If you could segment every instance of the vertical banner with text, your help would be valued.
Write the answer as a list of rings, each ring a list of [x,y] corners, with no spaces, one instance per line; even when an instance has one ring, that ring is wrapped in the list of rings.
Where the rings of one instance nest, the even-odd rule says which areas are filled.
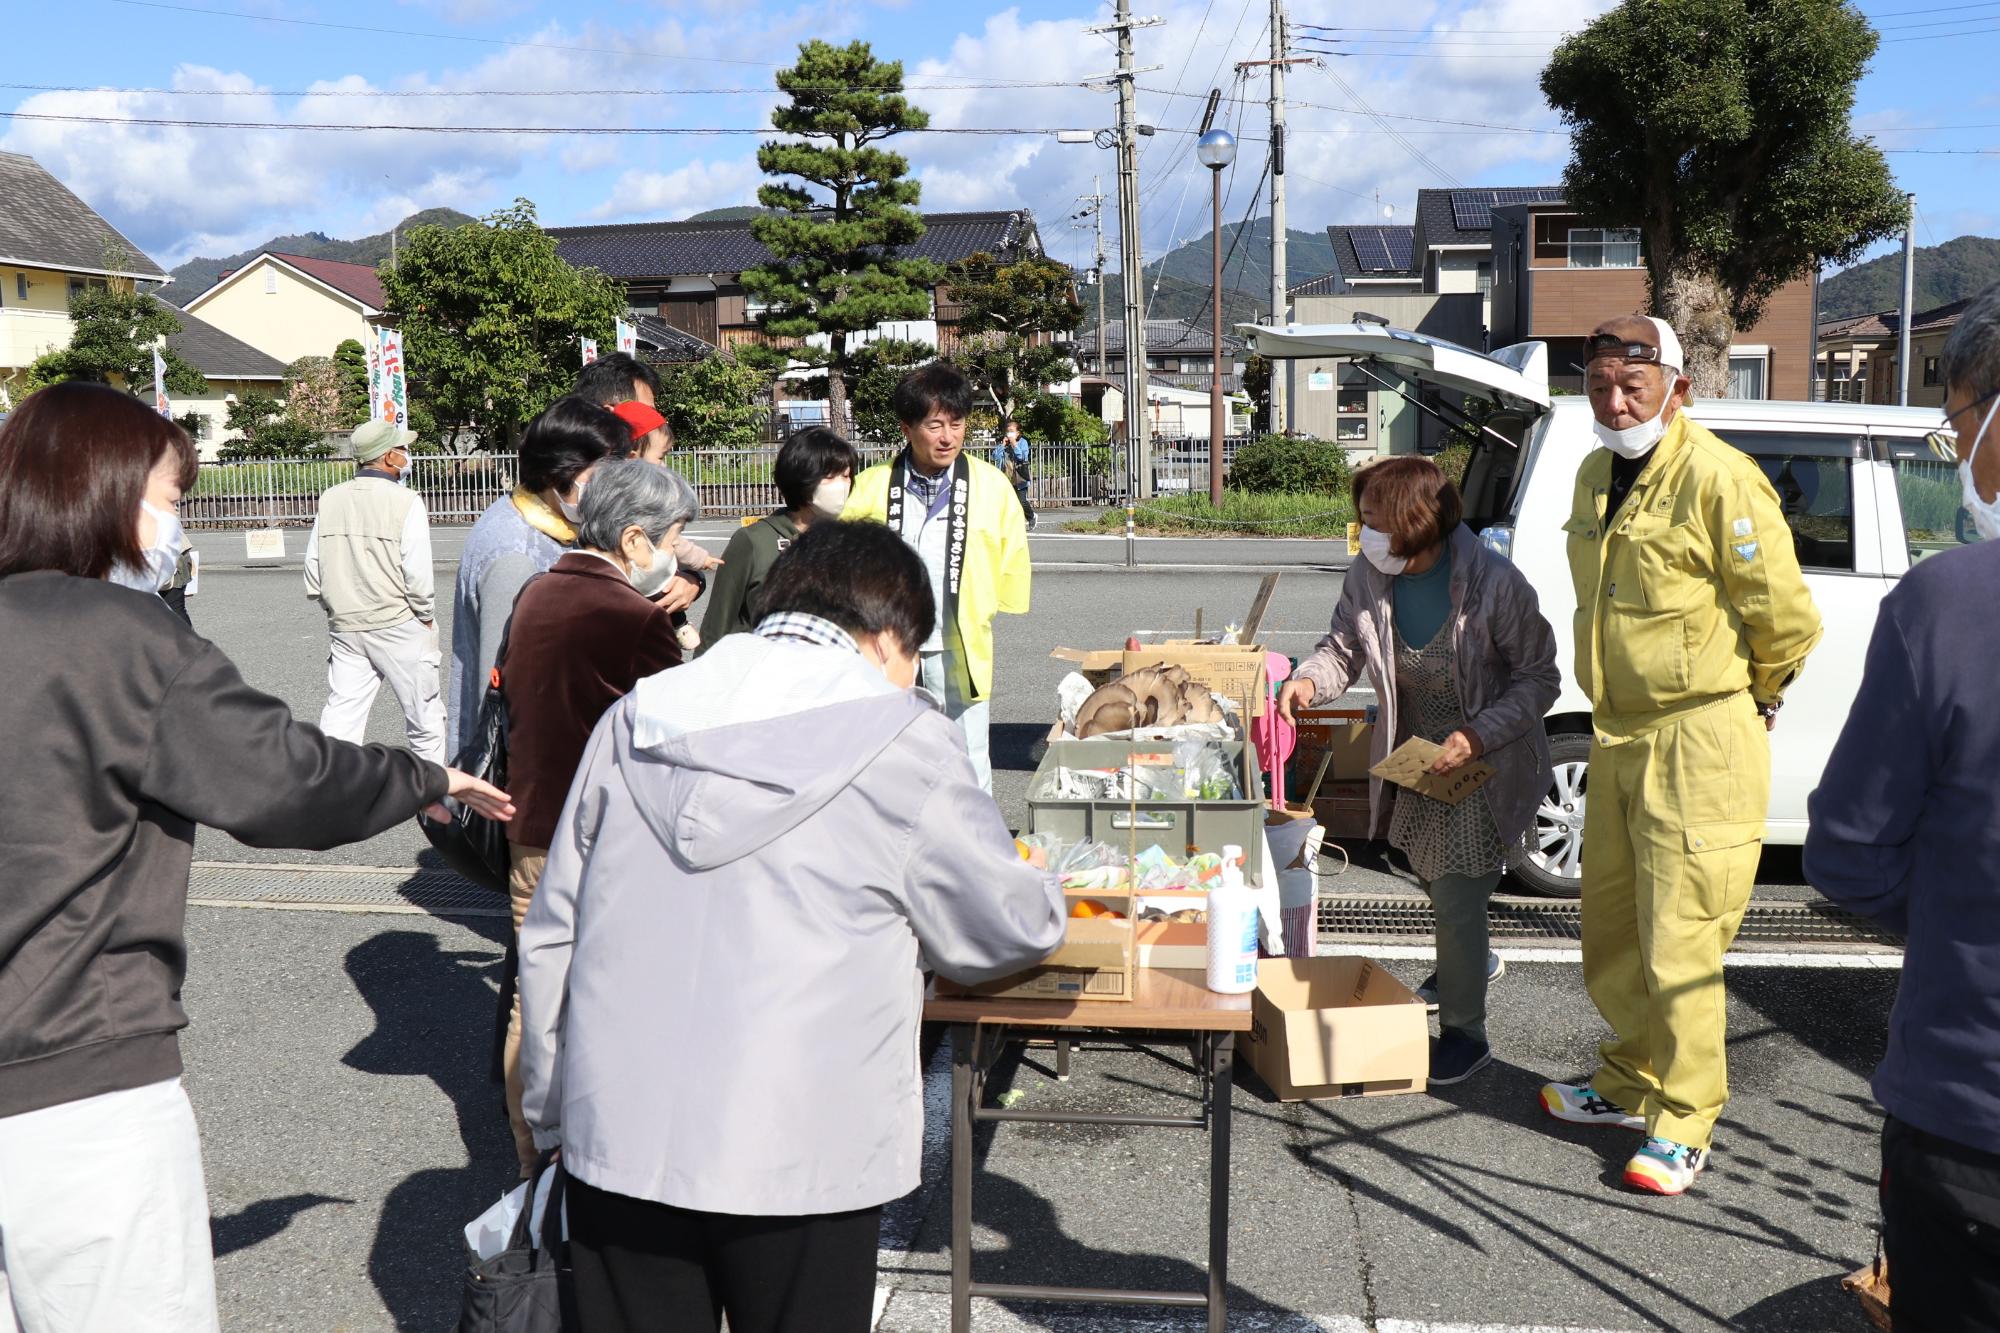
[[[622,318],[616,321],[617,351],[630,355],[636,355],[637,349],[636,327]]]
[[[586,337],[580,339],[581,347],[581,363],[585,366],[592,364],[598,357],[598,345],[595,339]]]
[[[155,410],[164,417],[171,419],[171,409],[164,382],[165,370],[163,357],[159,348],[155,347],[152,351],[154,404]]]
[[[401,429],[408,426],[407,384],[400,330],[382,327],[377,332],[382,387],[377,416]]]
[[[369,409],[369,420],[379,419],[382,414],[382,374],[380,348],[376,337],[370,337],[367,346],[367,354]]]

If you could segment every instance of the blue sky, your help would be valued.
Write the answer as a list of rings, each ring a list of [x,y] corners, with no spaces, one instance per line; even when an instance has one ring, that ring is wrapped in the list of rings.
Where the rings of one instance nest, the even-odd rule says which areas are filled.
[[[754,199],[756,136],[584,136],[542,132],[566,127],[756,129],[772,106],[771,77],[805,38],[868,39],[882,57],[903,59],[915,99],[940,127],[1094,128],[1111,122],[1112,98],[1075,85],[1115,66],[1111,42],[1083,31],[1109,12],[1084,0],[1034,0],[1016,5],[848,0],[601,0],[588,6],[536,0],[101,0],[12,1],[6,81],[82,92],[0,87],[0,109],[37,116],[245,121],[264,127],[231,130],[17,118],[0,122],[0,148],[35,155],[163,264],[234,251],[286,232],[364,235],[422,207],[450,205],[475,214],[526,195],[548,225],[669,218]],[[1295,229],[1408,215],[1419,186],[1545,184],[1557,179],[1568,148],[1534,83],[1550,43],[1606,7],[1605,0],[1349,0],[1337,7],[1354,55],[1291,75],[1290,222]],[[2000,147],[2000,94],[1989,74],[2000,51],[2000,0],[1861,0],[1887,39],[1860,91],[1856,125],[1893,150],[1892,169],[1920,197],[1922,245],[1968,232],[2000,235],[2000,156],[1936,153]],[[1067,220],[1100,173],[1110,188],[1111,154],[1038,136],[937,136],[903,139],[930,209],[1032,208],[1055,255],[1087,264],[1088,238]],[[1233,62],[1268,55],[1267,0],[1138,0],[1137,11],[1168,20],[1138,34],[1142,79],[1141,116],[1171,132],[1191,126],[1211,85],[1237,95]],[[1206,181],[1182,134],[1162,133],[1145,150],[1141,214],[1149,255],[1206,232]],[[340,133],[291,127],[325,124],[521,126],[521,134]],[[1225,112],[1247,139],[1264,135],[1261,73]],[[1250,204],[1262,148],[1247,143],[1227,213],[1241,218]],[[1336,7],[1292,0],[1293,24],[1324,21]]]

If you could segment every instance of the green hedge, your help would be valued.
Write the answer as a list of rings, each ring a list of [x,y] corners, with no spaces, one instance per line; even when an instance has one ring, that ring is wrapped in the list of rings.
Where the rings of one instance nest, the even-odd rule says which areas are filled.
[[[1344,447],[1318,438],[1263,435],[1252,440],[1237,451],[1229,468],[1228,483],[1232,490],[1260,494],[1317,495],[1322,499],[1335,495],[1345,497],[1352,474]]]
[[[1206,494],[1161,497],[1139,502],[1136,523],[1141,532],[1179,535],[1344,538],[1353,513],[1347,494],[1330,496],[1323,493],[1252,493],[1226,489],[1220,512],[1211,506]],[[1076,532],[1123,533],[1126,511],[1114,507],[1095,519],[1074,521],[1065,530]]]

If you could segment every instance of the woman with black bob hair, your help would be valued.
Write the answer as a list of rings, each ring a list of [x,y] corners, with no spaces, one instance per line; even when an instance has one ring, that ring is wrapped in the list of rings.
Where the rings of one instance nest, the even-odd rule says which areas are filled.
[[[524,1112],[538,1148],[561,1148],[580,1327],[599,1333],[656,1328],[715,1333],[723,1315],[736,1333],[864,1333],[871,1327],[881,1206],[918,1185],[924,1120],[917,1054],[924,967],[964,984],[1006,976],[1039,962],[1063,937],[1062,890],[1046,869],[1020,859],[1000,810],[980,788],[959,731],[911,685],[936,613],[923,560],[883,524],[818,521],[773,564],[753,632],[731,635],[694,663],[646,677],[596,725],[520,935]]]
[[[374,836],[451,796],[500,821],[513,815],[508,797],[486,784],[397,748],[334,741],[246,682],[223,652],[196,634],[159,598],[187,544],[175,509],[197,474],[189,435],[136,398],[105,385],[69,381],[31,394],[0,429],[0,680],[0,731],[9,745],[0,785],[0,1201],[0,1324],[46,1333],[142,1328],[150,1333],[214,1333],[219,1324],[197,1121],[180,1081],[186,909],[196,825],[209,824],[256,848],[325,849]]]
[[[519,451],[519,482],[511,494],[490,504],[468,533],[457,576],[453,613],[452,658],[448,685],[447,754],[457,757],[470,738],[517,595],[529,579],[549,569],[575,541],[582,497],[592,469],[603,460],[626,458],[633,446],[629,427],[608,408],[577,396],[557,400],[529,425]]]
[[[703,652],[727,635],[755,629],[755,602],[775,560],[817,520],[837,518],[846,502],[860,458],[852,444],[827,427],[813,426],[794,432],[781,447],[774,466],[774,480],[786,506],[735,532],[725,550],[720,571],[716,576],[702,628]]]

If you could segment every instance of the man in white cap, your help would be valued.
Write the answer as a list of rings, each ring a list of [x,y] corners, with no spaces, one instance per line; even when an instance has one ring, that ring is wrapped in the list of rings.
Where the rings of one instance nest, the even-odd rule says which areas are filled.
[[[1583,860],[1583,962],[1588,993],[1615,1035],[1600,1046],[1601,1066],[1587,1081],[1545,1085],[1542,1104],[1558,1120],[1640,1129],[1648,1136],[1626,1165],[1626,1184],[1659,1194],[1681,1194],[1707,1164],[1714,1125],[1727,1099],[1725,1001],[1722,960],[1739,926],[1755,880],[1770,791],[1769,740],[1783,695],[1821,635],[1821,620],[1805,585],[1777,494],[1755,462],[1688,418],[1680,341],[1663,320],[1632,315],[1601,324],[1588,341],[1587,384],[1600,445],[1579,468],[1566,544],[1577,598],[1575,679],[1591,701],[1594,736]]]
[[[406,485],[416,433],[373,419],[351,433],[357,476],[323,493],[305,555],[305,591],[327,611],[331,634],[327,701],[319,723],[326,735],[357,743],[362,741],[379,686],[386,679],[403,709],[410,750],[437,763],[447,763],[430,534],[424,502]]]

